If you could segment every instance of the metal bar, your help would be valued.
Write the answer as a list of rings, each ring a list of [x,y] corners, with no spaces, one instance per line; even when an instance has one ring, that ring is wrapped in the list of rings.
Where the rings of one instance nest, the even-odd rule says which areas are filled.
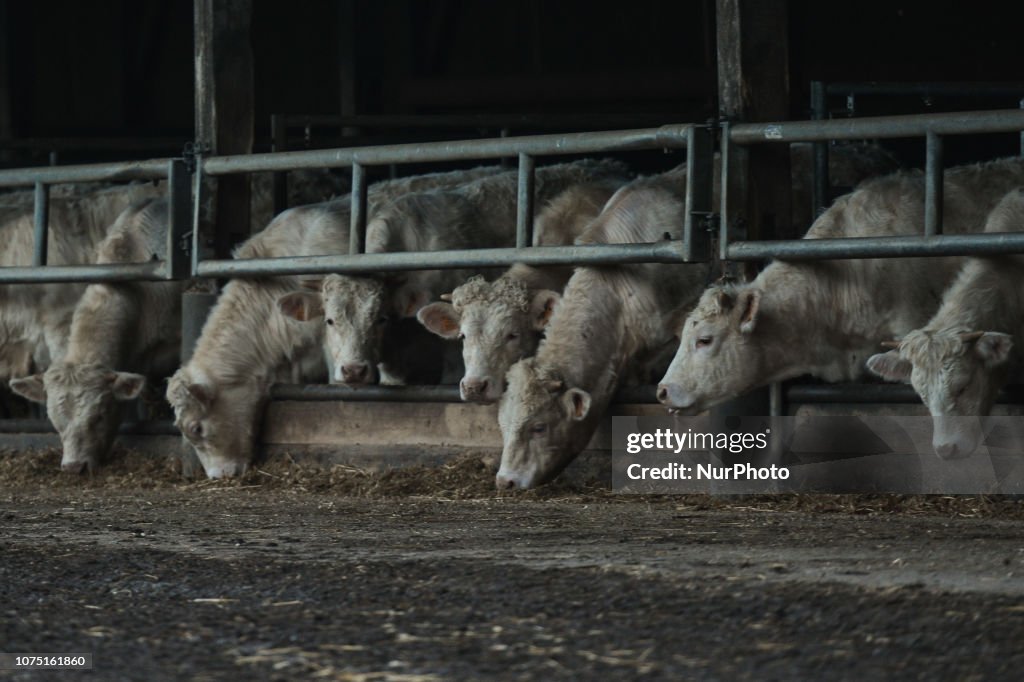
[[[54,184],[84,182],[109,182],[120,181],[162,179],[166,177],[168,158],[142,161],[79,165],[57,166],[46,166],[0,170],[0,187],[30,186],[40,182],[50,185]]]
[[[929,236],[941,234],[942,229],[943,209],[943,149],[941,136],[929,130],[926,136],[926,165],[925,188],[925,234]]]
[[[690,134],[687,146],[686,213],[683,229],[683,257],[688,261],[707,261],[710,257],[710,235],[707,226],[707,219],[713,210],[713,133],[709,127],[695,127],[690,129]]]
[[[486,139],[391,145],[324,150],[309,150],[270,154],[252,154],[212,157],[203,160],[204,172],[212,176],[246,172],[292,170],[310,167],[344,167],[359,163],[370,165],[405,164],[427,162],[491,159],[523,153],[534,155],[578,154],[664,148],[684,147],[690,125],[681,124],[644,129]]]
[[[365,386],[351,387],[340,384],[275,384],[271,390],[271,399],[283,401],[341,401],[364,402],[430,402],[457,403],[461,402],[458,386],[452,385]],[[656,386],[647,385],[620,389],[613,399],[613,403],[646,404],[656,404]]]
[[[163,261],[151,261],[144,263],[123,264],[105,264],[35,267],[30,266],[0,267],[0,284],[73,282],[151,281],[165,280],[165,265]]]
[[[773,382],[768,386],[769,408],[769,415],[773,417],[785,416],[785,398],[783,390],[783,384],[780,382]]]
[[[191,265],[189,258],[190,244],[188,238],[188,233],[191,227],[192,219],[190,208],[191,196],[191,178],[184,160],[175,158],[168,163],[168,220],[167,243],[167,265],[165,274],[170,279],[182,279],[190,277]]]
[[[732,219],[732,213],[729,207],[731,198],[730,193],[730,179],[732,171],[732,160],[735,148],[731,138],[731,124],[727,120],[722,124],[721,144],[721,150],[719,228],[719,260],[727,260],[730,246],[729,239],[729,230]]]
[[[364,164],[356,163],[352,167],[352,176],[350,230],[350,236],[349,254],[353,255],[365,253],[367,216],[367,182]]]
[[[1017,97],[1024,94],[1024,83],[900,83],[888,82],[840,83],[829,83],[826,88],[828,94],[838,95],[853,94],[857,95],[930,96],[968,97],[991,96]]]
[[[318,256],[260,259],[218,260],[204,261],[199,264],[197,275],[201,277],[279,276],[336,272],[343,273],[364,273],[427,269],[443,269],[505,267],[518,263],[533,265],[598,265],[636,263],[684,263],[680,241],[661,241],[648,244],[617,244],[550,246],[539,246],[520,249],[506,248],[473,249],[430,252],[400,252],[348,255]]]
[[[1024,157],[1024,130],[1022,130],[1020,134],[1020,154]],[[1019,102],[1019,108],[1024,111],[1024,97],[1022,97]]]
[[[732,125],[730,135],[734,143],[743,144],[826,141],[832,139],[888,138],[919,137],[931,132],[941,135],[960,135],[985,133],[1018,132],[1024,129],[1024,109],[999,110],[925,114],[906,116],[891,116],[838,119],[823,121],[804,121],[765,123],[739,123]]]
[[[197,161],[192,178],[193,183],[191,229],[191,255],[190,272],[194,278],[197,274],[198,268],[203,256],[203,249],[202,230],[204,211],[203,206],[205,199],[204,194],[206,185],[202,168],[201,157],[197,155],[196,160]]]
[[[828,160],[828,143],[823,141],[813,143],[812,217],[812,221],[825,209],[829,199],[828,190],[829,185]],[[813,120],[827,120],[828,115],[826,89],[823,82],[814,80],[811,84],[811,107]]]
[[[1024,233],[984,233],[925,236],[916,236],[785,240],[781,241],[747,241],[730,244],[727,251],[727,259],[743,261],[775,259],[784,260],[820,260],[882,258],[964,256],[986,256],[1024,253]]]
[[[47,261],[49,214],[49,186],[41,182],[36,182],[34,188],[34,222],[33,265],[37,267],[45,266]]]
[[[288,208],[288,178],[286,172],[275,172],[273,176],[273,211],[276,215]],[[287,150],[287,129],[285,117],[281,115],[271,115],[272,152],[282,152]]]
[[[535,162],[533,156],[520,152],[518,159],[517,206],[516,241],[516,247],[522,249],[533,245],[533,216],[534,210]]]
[[[895,403],[908,404],[921,402],[918,395],[909,384],[797,384],[788,386],[785,392],[785,399],[791,403]],[[1024,385],[1010,385],[1001,390],[996,401],[1002,403],[1019,404],[1024,403]]]

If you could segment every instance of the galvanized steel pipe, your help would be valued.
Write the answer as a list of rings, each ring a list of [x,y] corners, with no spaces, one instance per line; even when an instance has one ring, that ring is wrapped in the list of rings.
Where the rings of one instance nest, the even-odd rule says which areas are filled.
[[[993,234],[983,234],[854,238],[810,239],[771,241],[742,241],[729,244],[726,255],[727,259],[742,261],[775,259],[782,260],[820,260],[884,258],[963,256],[988,256],[1024,253],[1024,233],[1007,233]]]
[[[354,255],[332,255],[261,259],[213,260],[199,262],[198,277],[253,277],[332,273],[374,273],[409,270],[506,267],[518,263],[533,265],[613,265],[631,263],[684,263],[681,241],[662,241],[648,244],[611,244],[571,246],[542,246],[523,248],[497,248],[428,252],[397,252]]]

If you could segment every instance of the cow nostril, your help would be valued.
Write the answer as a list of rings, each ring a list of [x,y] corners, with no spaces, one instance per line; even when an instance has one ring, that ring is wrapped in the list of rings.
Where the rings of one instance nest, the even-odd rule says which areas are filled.
[[[516,487],[514,479],[498,476],[496,479],[496,487],[499,491],[506,490],[510,490]]]
[[[667,388],[663,385],[659,385],[656,395],[657,399],[661,402],[665,402],[668,398],[668,392]]]
[[[62,470],[67,473],[76,475],[80,475],[86,472],[88,468],[88,463],[84,461],[78,462],[69,462],[61,465]]]

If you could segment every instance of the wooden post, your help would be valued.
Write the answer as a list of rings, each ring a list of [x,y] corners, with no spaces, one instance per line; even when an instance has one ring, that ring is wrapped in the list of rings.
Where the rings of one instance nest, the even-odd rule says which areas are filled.
[[[247,154],[252,152],[254,131],[253,59],[250,38],[252,0],[194,0],[195,108],[196,142],[212,155]],[[229,258],[232,247],[250,235],[250,184],[248,175],[231,175],[207,182],[201,208],[201,229],[208,235],[212,234],[215,255],[219,258]]]
[[[789,119],[788,6],[788,0],[716,0],[719,107],[720,117],[730,121],[779,121]],[[789,150],[787,145],[763,144],[746,147],[731,147],[728,183],[728,215],[732,224],[727,226],[733,238],[762,239],[793,238],[797,236],[791,220]],[[711,412],[717,417],[736,415],[768,415],[782,407],[771,400],[768,388],[754,391],[722,405]]]
[[[789,119],[788,0],[716,0],[719,106],[719,115],[731,121],[776,121]],[[737,149],[732,161],[735,172],[730,181],[730,196],[734,201],[732,215],[740,217],[744,224],[732,227],[746,230],[748,239],[796,238],[791,218],[789,154],[787,145],[765,144]]]

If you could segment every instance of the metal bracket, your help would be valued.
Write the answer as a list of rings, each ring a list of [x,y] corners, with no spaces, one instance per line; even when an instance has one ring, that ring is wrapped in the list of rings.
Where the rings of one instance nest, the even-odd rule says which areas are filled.
[[[189,174],[194,174],[197,168],[199,159],[203,156],[212,152],[212,146],[208,143],[197,141],[191,141],[186,143],[183,147],[182,156]]]

